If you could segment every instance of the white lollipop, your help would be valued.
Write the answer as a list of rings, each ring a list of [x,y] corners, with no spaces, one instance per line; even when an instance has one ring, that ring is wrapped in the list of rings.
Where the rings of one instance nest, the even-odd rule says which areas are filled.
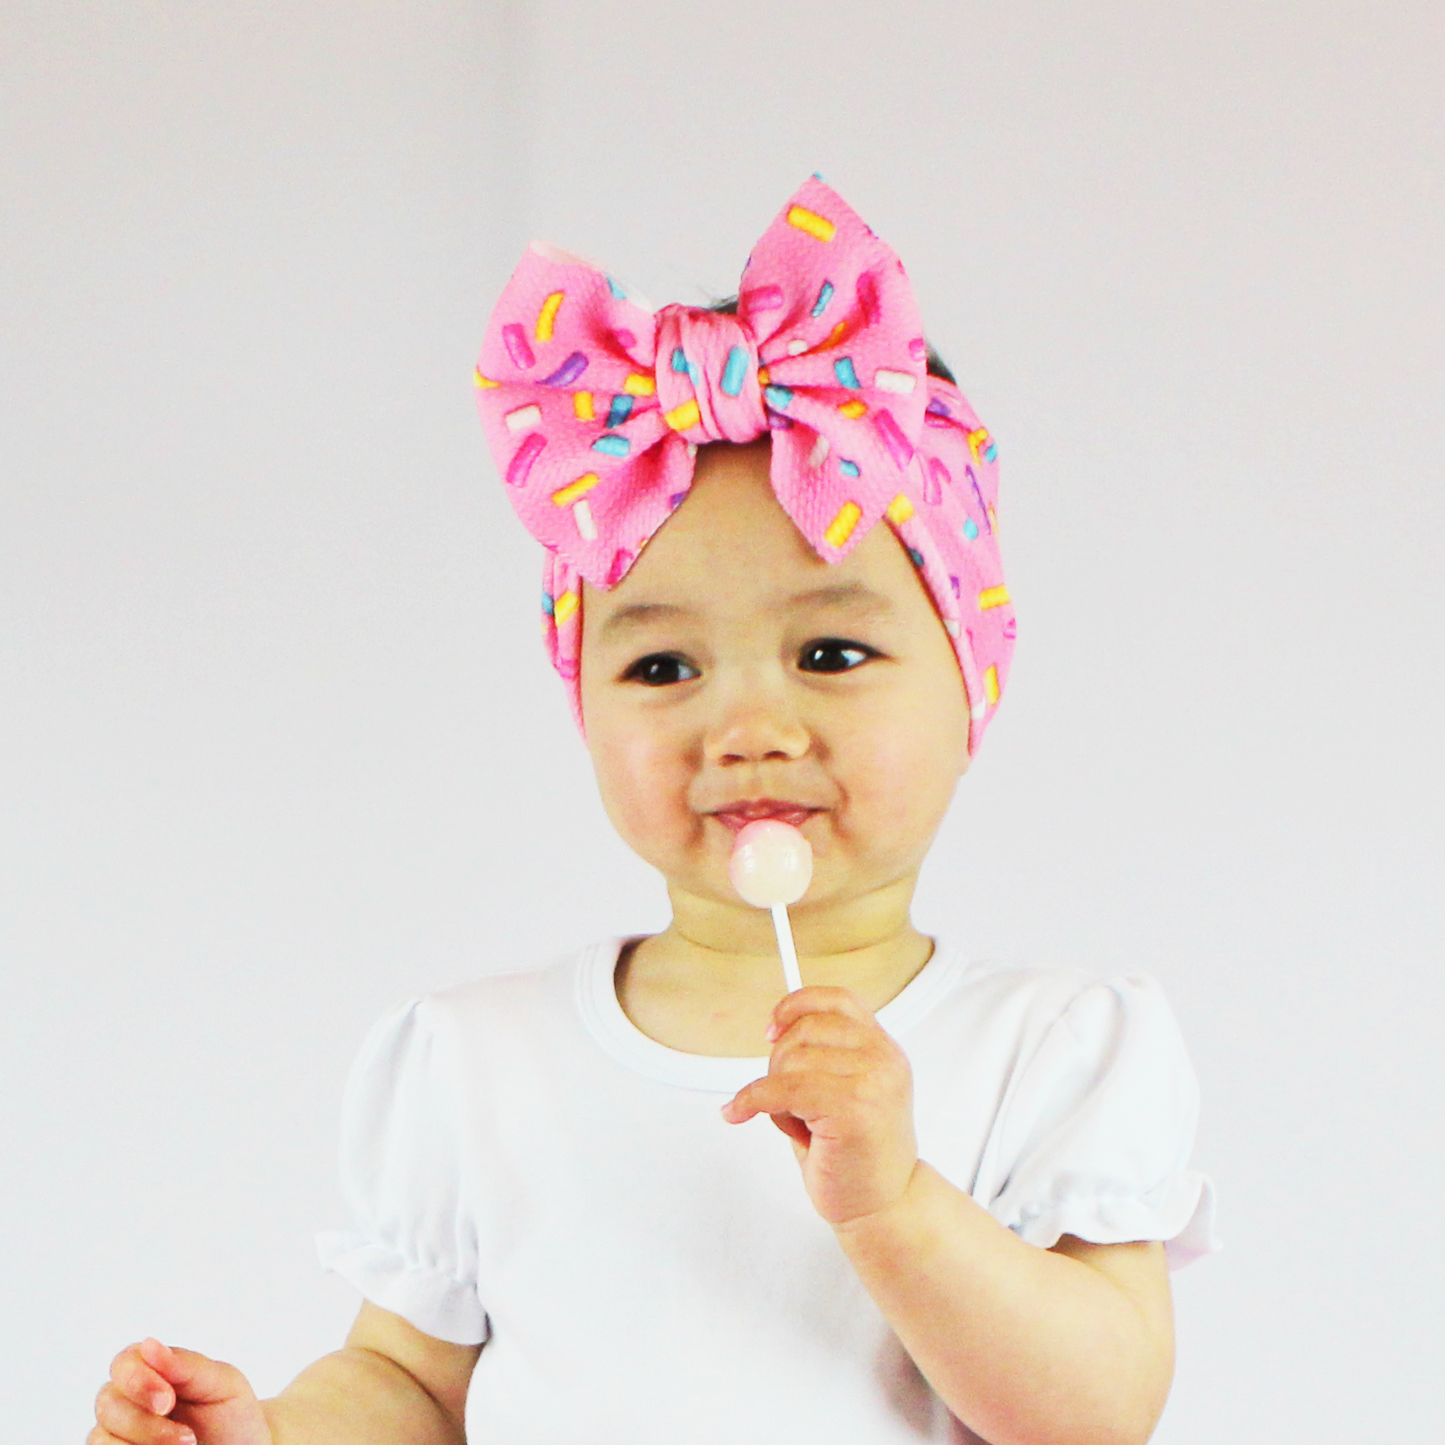
[[[752,906],[770,909],[789,992],[803,986],[786,906],[800,901],[812,880],[812,851],[807,839],[798,829],[777,819],[763,819],[746,824],[737,835],[729,866],[730,879],[742,898]]]

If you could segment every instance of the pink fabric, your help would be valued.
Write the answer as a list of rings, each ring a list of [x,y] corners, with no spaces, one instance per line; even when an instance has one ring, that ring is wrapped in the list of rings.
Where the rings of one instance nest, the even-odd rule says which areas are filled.
[[[697,444],[771,436],[770,478],[780,504],[822,558],[837,562],[885,517],[919,570],[955,647],[971,706],[970,753],[975,751],[1004,687],[1016,631],[997,544],[995,444],[955,385],[927,375],[922,324],[902,263],[830,187],[814,176],[797,191],[754,249],[742,274],[738,317],[675,304],[653,313],[629,299],[611,278],[575,257],[536,244],[524,256],[493,312],[475,375],[480,416],[513,507],[547,551],[544,603],[546,642],[580,725],[581,578],[602,589],[615,586],[690,488]]]

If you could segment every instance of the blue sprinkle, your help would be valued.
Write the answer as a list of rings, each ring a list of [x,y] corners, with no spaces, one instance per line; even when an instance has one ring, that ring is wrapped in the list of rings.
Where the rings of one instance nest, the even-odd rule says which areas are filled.
[[[764,395],[767,405],[781,411],[787,408],[793,399],[794,393],[788,388],[776,385],[769,385],[764,390]]]
[[[965,537],[970,541],[976,539],[979,533],[979,529],[971,517],[965,520],[962,528]]]
[[[985,459],[991,463],[995,461],[997,457],[997,449],[996,444],[990,442],[984,453]]]
[[[674,348],[671,358],[671,369],[677,373],[686,373],[690,370],[683,348]]]
[[[824,182],[824,178],[820,172],[816,171],[812,173],[814,178]]]
[[[634,398],[628,394],[615,394],[612,399],[607,418],[606,425],[609,429],[614,429],[621,425],[630,415],[634,404]]]
[[[613,278],[609,274],[606,278],[609,289],[612,295],[615,299],[622,300],[626,300],[626,293]]]
[[[592,445],[592,449],[614,457],[626,457],[630,451],[630,441],[627,437],[617,434],[607,433],[597,438]]]
[[[721,378],[721,389],[726,396],[735,397],[740,394],[746,377],[748,354],[743,346],[733,346],[729,352]]]
[[[924,557],[917,549],[909,548],[909,555],[916,569],[922,569],[924,565]]]
[[[555,606],[553,597],[544,591],[542,595],[542,605],[544,613],[550,616],[554,614]]]
[[[831,282],[825,281],[822,286],[810,314],[814,319],[823,313],[834,293],[834,288]]]
[[[844,475],[850,477],[857,477],[860,473],[860,468],[852,461],[845,459],[841,459],[839,465],[840,472]]]
[[[579,351],[573,353],[550,375],[542,380],[542,384],[552,386],[566,386],[581,376],[588,366],[588,357]]]
[[[834,362],[835,375],[842,385],[851,389],[861,389],[861,384],[857,376],[851,357],[843,357]]]

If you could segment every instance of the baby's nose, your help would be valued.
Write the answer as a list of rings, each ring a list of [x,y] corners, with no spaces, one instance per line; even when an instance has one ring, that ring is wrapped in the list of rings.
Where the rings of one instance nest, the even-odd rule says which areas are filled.
[[[760,697],[743,699],[726,708],[709,734],[706,743],[707,760],[722,765],[748,764],[769,761],[793,761],[806,756],[811,744],[810,734],[799,718],[783,705]]]

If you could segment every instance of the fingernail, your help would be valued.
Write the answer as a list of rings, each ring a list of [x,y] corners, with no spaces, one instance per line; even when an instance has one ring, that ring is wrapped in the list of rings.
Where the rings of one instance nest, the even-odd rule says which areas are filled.
[[[776,1023],[770,1023],[765,1031],[765,1039],[770,1043],[776,1041],[780,1031]]]
[[[191,1430],[187,1429],[181,1432],[179,1436],[179,1445],[196,1445],[196,1437]]]

